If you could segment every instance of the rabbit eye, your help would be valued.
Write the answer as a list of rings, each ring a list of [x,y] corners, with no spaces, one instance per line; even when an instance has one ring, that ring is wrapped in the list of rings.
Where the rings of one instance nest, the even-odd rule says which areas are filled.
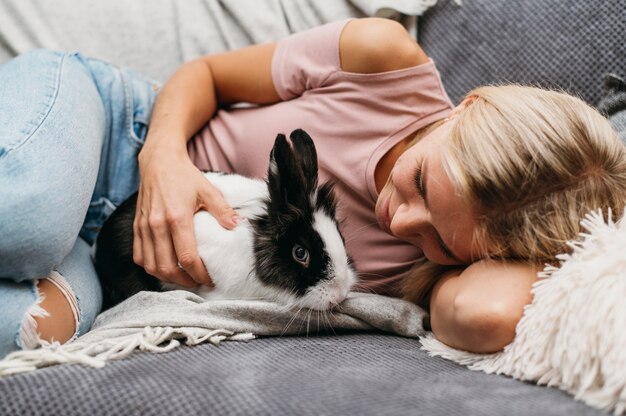
[[[307,267],[309,263],[309,253],[307,249],[302,246],[298,244],[295,244],[292,250],[292,255],[294,259],[295,260],[300,263]]]

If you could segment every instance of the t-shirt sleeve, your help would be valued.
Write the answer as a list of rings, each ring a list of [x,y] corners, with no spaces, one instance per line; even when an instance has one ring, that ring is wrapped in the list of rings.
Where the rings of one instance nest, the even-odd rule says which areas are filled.
[[[279,41],[272,59],[272,77],[276,91],[282,100],[288,100],[302,95],[305,91],[323,86],[324,82],[332,74],[340,69],[339,46],[339,38],[344,27],[352,18],[327,24],[293,34]]]

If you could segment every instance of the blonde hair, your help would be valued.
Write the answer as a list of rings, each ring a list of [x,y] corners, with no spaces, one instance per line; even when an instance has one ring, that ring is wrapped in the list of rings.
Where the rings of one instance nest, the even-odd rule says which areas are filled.
[[[471,103],[448,122],[452,123],[450,136],[442,145],[442,157],[444,168],[455,188],[470,204],[479,217],[480,225],[472,243],[484,242],[478,249],[491,258],[502,258],[541,263],[553,263],[557,254],[570,251],[566,242],[577,237],[580,231],[580,221],[588,211],[600,208],[614,220],[620,218],[626,204],[626,149],[606,118],[582,100],[564,93],[532,87],[507,85],[479,87],[468,94]],[[439,277],[449,268],[420,260],[403,284],[404,297],[428,308],[428,295]]]

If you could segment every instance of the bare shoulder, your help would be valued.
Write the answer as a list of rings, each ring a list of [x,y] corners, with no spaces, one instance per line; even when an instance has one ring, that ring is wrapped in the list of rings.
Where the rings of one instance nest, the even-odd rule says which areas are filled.
[[[422,49],[401,24],[392,20],[380,18],[364,18],[350,21],[345,27],[341,35],[339,46],[341,65],[342,70],[349,72],[364,73],[376,73],[397,70],[419,65],[428,62],[428,57]]]

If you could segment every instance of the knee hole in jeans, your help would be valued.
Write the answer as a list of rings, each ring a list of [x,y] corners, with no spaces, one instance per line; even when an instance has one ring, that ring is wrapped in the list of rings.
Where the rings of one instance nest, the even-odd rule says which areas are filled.
[[[41,305],[45,298],[44,294],[40,292],[37,286],[37,282],[35,282],[35,291],[37,298],[35,303],[31,306],[23,317],[20,329],[20,344],[23,349],[33,349],[42,346],[49,346],[53,344],[59,344],[59,342],[54,340],[49,341],[41,338],[38,329],[37,318],[46,318],[50,316],[50,313],[44,309]],[[66,280],[58,272],[54,271],[46,278],[54,287],[60,291],[70,307],[74,322],[74,328],[73,335],[65,342],[69,342],[76,338],[79,327],[79,312],[77,300]]]

